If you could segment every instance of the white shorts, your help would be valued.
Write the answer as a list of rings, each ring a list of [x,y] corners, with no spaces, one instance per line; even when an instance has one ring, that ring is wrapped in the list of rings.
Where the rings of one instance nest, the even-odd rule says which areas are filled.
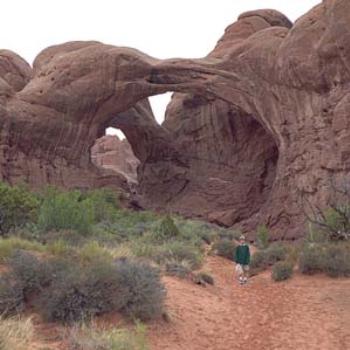
[[[237,275],[240,275],[244,273],[244,272],[248,272],[249,270],[249,265],[246,265],[236,264],[235,269]]]

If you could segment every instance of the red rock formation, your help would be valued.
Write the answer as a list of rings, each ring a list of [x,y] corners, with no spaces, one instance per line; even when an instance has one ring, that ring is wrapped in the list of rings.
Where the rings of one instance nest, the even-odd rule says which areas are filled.
[[[127,139],[120,140],[117,135],[105,135],[97,140],[91,150],[91,155],[92,163],[102,168],[111,170],[125,177],[128,183],[135,185],[137,184],[137,168],[140,162],[135,156]]]
[[[173,210],[191,210],[191,214],[205,216],[226,224],[239,223],[248,231],[260,223],[266,223],[278,237],[297,237],[303,234],[303,217],[299,203],[300,193],[304,193],[312,203],[326,205],[331,192],[329,180],[350,176],[350,97],[349,93],[350,75],[350,2],[346,0],[326,0],[292,25],[281,13],[269,9],[242,14],[238,21],[229,27],[213,52],[207,58],[192,60],[184,59],[158,60],[131,49],[119,48],[94,42],[73,42],[45,49],[35,60],[33,72],[23,60],[10,52],[0,56],[1,177],[11,182],[23,179],[34,185],[52,183],[68,186],[98,186],[103,173],[91,164],[89,149],[107,126],[115,126],[124,132],[141,164],[139,168],[140,191],[145,205]],[[160,127],[155,121],[146,98],[167,91],[178,92],[168,110],[166,123]]]

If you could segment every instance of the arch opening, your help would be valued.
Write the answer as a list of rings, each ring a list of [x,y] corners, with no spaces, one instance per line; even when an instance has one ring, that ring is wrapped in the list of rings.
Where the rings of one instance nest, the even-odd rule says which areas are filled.
[[[112,127],[106,127],[103,136],[97,138],[94,144],[91,148],[91,162],[99,168],[113,172],[124,177],[129,185],[136,186],[138,182],[137,173],[137,169],[140,163],[139,159],[135,155],[124,133],[120,129]]]

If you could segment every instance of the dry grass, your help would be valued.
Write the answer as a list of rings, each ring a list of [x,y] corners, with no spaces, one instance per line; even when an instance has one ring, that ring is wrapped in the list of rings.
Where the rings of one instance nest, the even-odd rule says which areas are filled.
[[[12,318],[7,318],[9,319],[0,318],[0,350],[28,350],[28,344],[33,340],[34,334],[34,329],[31,318],[25,318],[16,317]]]
[[[101,328],[93,324],[89,325],[84,324],[80,326],[76,326],[69,329],[65,335],[65,337],[68,341],[69,346],[69,350],[144,350],[148,350],[146,343],[146,328],[141,324],[136,324],[136,327],[134,331],[129,331],[124,329],[110,328]]]

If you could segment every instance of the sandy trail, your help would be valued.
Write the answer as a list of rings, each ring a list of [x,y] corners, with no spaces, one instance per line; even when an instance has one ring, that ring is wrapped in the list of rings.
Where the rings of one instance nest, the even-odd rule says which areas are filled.
[[[235,349],[256,350],[343,350],[350,349],[350,279],[333,279],[323,276],[305,276],[297,275],[287,282],[273,283],[268,272],[253,277],[247,285],[241,287],[233,279],[233,265],[228,261],[218,257],[209,257],[205,269],[215,277],[215,286],[201,287],[190,282],[167,277],[163,278],[168,290],[168,307],[171,323],[153,324],[149,326],[151,350],[231,350]]]

